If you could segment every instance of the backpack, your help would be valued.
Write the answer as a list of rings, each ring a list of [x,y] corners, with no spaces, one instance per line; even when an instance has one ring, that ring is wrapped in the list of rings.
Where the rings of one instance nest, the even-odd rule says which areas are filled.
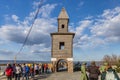
[[[8,69],[7,68],[5,72],[6,76],[11,76],[12,74],[12,70],[13,69],[9,68]]]
[[[105,80],[117,80],[115,77],[115,75],[113,71],[106,71],[106,73]]]

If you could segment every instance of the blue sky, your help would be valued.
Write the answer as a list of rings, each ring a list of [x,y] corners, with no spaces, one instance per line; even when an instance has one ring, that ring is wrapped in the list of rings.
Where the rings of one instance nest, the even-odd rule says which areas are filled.
[[[33,26],[33,28],[30,34],[27,42],[21,53],[17,55],[17,60],[34,60],[49,61],[51,56],[51,38],[50,33],[56,32],[57,30],[57,18],[63,6],[65,8],[69,16],[70,21],[69,24],[69,30],[70,32],[74,32],[75,34],[73,45],[73,56],[75,61],[100,60],[102,60],[103,56],[106,55],[110,55],[114,54],[119,56],[120,52],[120,4],[120,0],[68,0],[43,0],[38,16]],[[18,53],[30,28],[38,6],[40,0],[0,0],[0,52],[0,60],[13,60],[15,55]]]

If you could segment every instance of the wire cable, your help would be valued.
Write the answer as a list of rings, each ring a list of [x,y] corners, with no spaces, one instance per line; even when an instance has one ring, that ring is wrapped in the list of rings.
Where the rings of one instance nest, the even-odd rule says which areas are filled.
[[[37,19],[38,15],[39,12],[43,2],[43,0],[41,0],[38,6],[38,8],[33,20],[32,24],[29,30],[23,43],[23,44],[18,52],[15,56],[15,60],[17,56],[19,54],[20,54],[24,47],[27,41],[32,29],[36,19]]]

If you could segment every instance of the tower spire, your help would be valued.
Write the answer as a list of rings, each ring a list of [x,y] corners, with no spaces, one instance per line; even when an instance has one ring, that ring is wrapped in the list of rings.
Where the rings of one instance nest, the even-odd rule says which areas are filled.
[[[69,19],[69,17],[64,7],[63,7],[58,17],[58,19]]]

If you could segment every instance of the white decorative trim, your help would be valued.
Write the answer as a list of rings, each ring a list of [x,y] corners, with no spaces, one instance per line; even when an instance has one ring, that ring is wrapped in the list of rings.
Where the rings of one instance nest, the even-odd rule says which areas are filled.
[[[73,61],[73,58],[67,58],[68,61]]]
[[[55,58],[51,58],[51,61],[57,61],[57,59]]]

